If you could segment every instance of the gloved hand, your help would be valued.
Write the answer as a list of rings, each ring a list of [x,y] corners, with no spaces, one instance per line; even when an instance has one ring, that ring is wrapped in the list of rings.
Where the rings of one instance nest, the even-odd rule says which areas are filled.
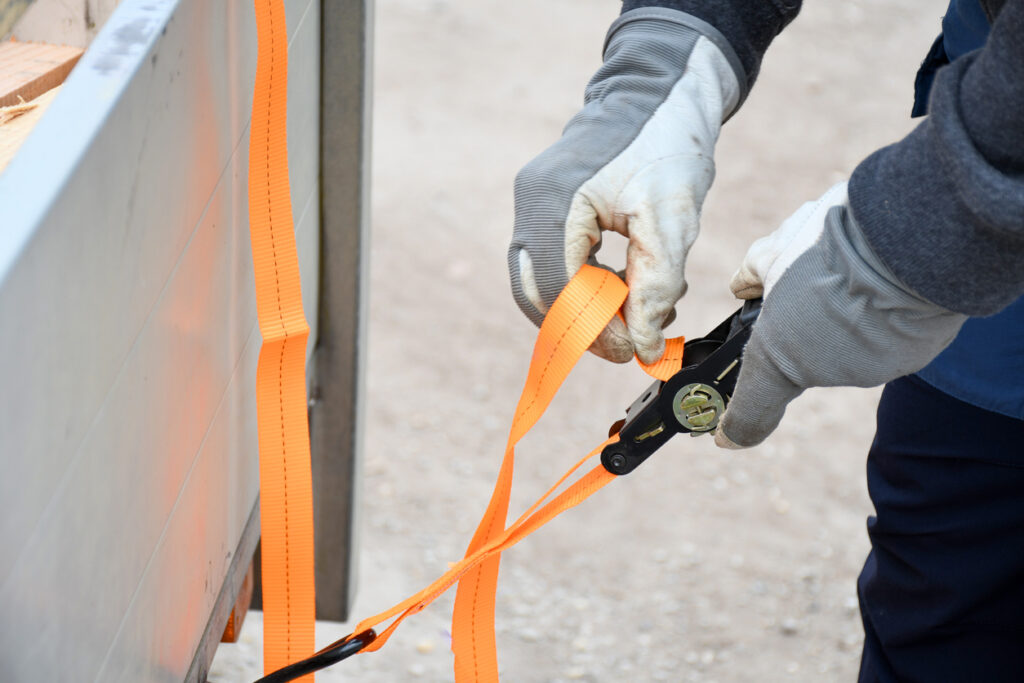
[[[630,292],[623,310],[625,323],[616,317],[590,349],[606,359],[625,363],[636,353],[645,363],[659,359],[665,346],[662,330],[686,288],[684,269],[686,255],[697,235],[702,202],[714,177],[713,150],[722,122],[740,103],[739,65],[731,48],[712,27],[672,9],[628,11],[610,29],[602,65],[585,90],[585,106],[565,127],[562,138],[521,170],[515,181],[515,227],[508,259],[514,297],[525,314],[538,326],[563,287],[584,263],[597,264],[593,256],[602,243],[602,230],[612,230],[629,238],[625,276]]]
[[[729,448],[750,447],[763,441],[778,425],[788,404],[807,388],[821,386],[875,386],[923,368],[954,339],[966,317],[923,299],[903,285],[874,254],[861,233],[848,207],[845,181],[831,188],[819,201],[806,203],[773,233],[754,242],[731,283],[732,292],[742,300],[764,296],[764,305],[747,344],[735,392],[716,433],[716,445]]]

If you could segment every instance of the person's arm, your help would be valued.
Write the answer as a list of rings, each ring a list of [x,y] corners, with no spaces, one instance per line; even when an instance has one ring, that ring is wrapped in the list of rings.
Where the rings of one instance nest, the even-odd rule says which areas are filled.
[[[851,210],[872,249],[902,282],[922,296],[951,310],[975,316],[993,314],[1024,294],[1024,0],[1008,0],[996,19],[985,47],[939,70],[931,95],[928,118],[903,140],[876,152],[859,165],[851,177],[849,188]]]
[[[613,319],[591,349],[607,359],[624,362],[636,354],[646,362],[658,360],[664,349],[663,327],[671,318],[675,304],[685,291],[685,260],[698,231],[701,206],[714,176],[713,152],[722,122],[738,109],[755,77],[767,44],[796,13],[799,3],[781,4],[780,0],[707,0],[653,4],[628,1],[608,32],[603,53],[604,63],[586,87],[583,108],[565,127],[561,139],[519,171],[515,185],[515,227],[508,260],[513,296],[524,314],[539,325],[551,304],[583,263],[595,261],[605,229],[617,232],[629,238],[625,278],[631,289],[620,318]]]
[[[739,298],[764,297],[763,309],[746,347],[735,394],[719,426],[716,443],[725,447],[746,447],[762,442],[778,425],[789,402],[810,386],[874,386],[922,369],[954,338],[968,315],[992,315],[1024,295],[1024,40],[1024,0],[1008,0],[984,48],[940,70],[930,99],[930,117],[901,142],[878,151],[857,167],[848,186],[844,182],[801,209],[774,233],[754,243],[731,284]]]

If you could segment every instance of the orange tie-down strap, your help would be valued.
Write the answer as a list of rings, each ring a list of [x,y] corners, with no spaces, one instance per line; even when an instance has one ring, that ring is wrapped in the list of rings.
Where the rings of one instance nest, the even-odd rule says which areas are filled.
[[[270,673],[313,654],[315,621],[312,494],[305,384],[305,352],[309,328],[303,315],[288,175],[286,138],[287,90],[287,40],[283,0],[255,0],[258,51],[249,154],[249,209],[259,325],[263,340],[257,371],[257,399],[260,476],[265,672]],[[464,558],[422,591],[386,611],[357,625],[357,634],[393,618],[390,624],[364,651],[379,650],[406,616],[420,611],[453,584],[459,582],[452,627],[456,681],[498,681],[493,608],[501,552],[515,544],[565,510],[574,507],[616,477],[598,465],[558,493],[574,473],[614,438],[608,440],[577,463],[511,526],[505,527],[513,474],[514,446],[536,423],[575,364],[622,305],[628,292],[625,283],[607,270],[584,266],[555,301],[539,332],[526,383],[515,414],[499,476],[489,504]],[[681,368],[683,338],[669,340],[662,360],[643,369],[663,382]]]
[[[286,136],[288,49],[283,0],[255,0],[258,52],[249,149],[249,216],[259,325],[263,340],[257,368],[257,399],[262,549],[262,590],[264,614],[264,668],[268,673],[313,653],[315,616],[312,487],[306,400],[305,355],[309,328],[303,313],[289,185]]]
[[[453,616],[452,647],[455,657],[455,680],[461,682],[498,681],[494,625],[494,606],[501,552],[515,544],[564,511],[579,504],[616,477],[599,464],[556,495],[561,486],[590,459],[616,438],[610,438],[582,459],[511,525],[505,528],[514,468],[514,446],[536,423],[575,364],[622,305],[629,290],[613,272],[585,265],[565,288],[548,313],[538,334],[526,382],[515,413],[494,492],[464,558],[426,588],[391,608],[356,625],[356,635],[392,618],[391,622],[363,652],[379,650],[404,618],[421,610],[455,583],[459,583]],[[683,338],[669,339],[662,361],[643,368],[662,381],[681,369]]]

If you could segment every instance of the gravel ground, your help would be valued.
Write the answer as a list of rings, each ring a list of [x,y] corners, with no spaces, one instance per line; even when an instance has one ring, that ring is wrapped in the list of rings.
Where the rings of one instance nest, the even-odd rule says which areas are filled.
[[[619,9],[614,0],[377,0],[374,207],[368,401],[357,617],[375,613],[422,587],[460,557],[491,491],[509,422],[526,370],[535,331],[520,315],[508,293],[504,256],[511,228],[511,182],[518,168],[554,140],[580,103],[583,86],[599,64],[603,33]],[[864,485],[864,455],[872,437],[877,390],[811,391],[794,403],[779,431],[764,446],[739,453],[717,451],[708,439],[677,439],[630,477],[617,482],[505,555],[496,609],[503,681],[855,681],[862,638],[854,582],[868,547],[863,519],[872,511]],[[704,232],[690,258],[690,289],[671,332],[698,337],[736,308],[726,285],[749,243],[845,175],[870,151],[907,133],[914,71],[938,29],[944,0],[850,0],[840,3],[813,2],[772,48],[751,99],[724,130],[717,152],[718,178],[704,210]],[[634,366],[613,366],[588,356],[521,448],[512,511],[520,510],[572,462],[598,442],[649,380]],[[448,632],[453,592],[404,624],[381,653],[357,657],[321,674],[319,681],[444,681],[452,679]],[[261,669],[261,614],[249,613],[240,644],[220,647],[210,681],[251,681]],[[321,644],[346,634],[350,625],[322,623],[317,627]]]

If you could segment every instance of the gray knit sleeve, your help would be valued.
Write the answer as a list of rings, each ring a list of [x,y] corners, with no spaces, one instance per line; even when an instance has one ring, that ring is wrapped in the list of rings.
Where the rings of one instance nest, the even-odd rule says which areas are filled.
[[[992,315],[1024,295],[1024,39],[1024,0],[1007,0],[984,48],[959,59],[939,71],[930,97],[928,118],[900,142],[877,151],[858,166],[849,181],[850,208],[872,248],[897,277],[922,296],[950,310],[976,316]]]

